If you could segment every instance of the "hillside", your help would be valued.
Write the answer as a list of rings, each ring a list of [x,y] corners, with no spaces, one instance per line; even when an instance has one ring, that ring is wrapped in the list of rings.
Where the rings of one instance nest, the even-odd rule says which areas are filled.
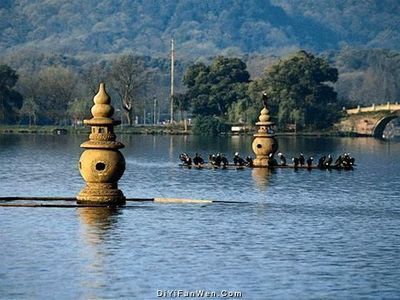
[[[148,77],[140,86],[140,91],[135,92],[136,112],[140,117],[153,109],[153,98],[157,98],[160,114],[167,117],[169,109],[169,76],[170,72],[169,49],[171,37],[176,40],[175,91],[179,93],[186,90],[181,81],[186,68],[194,62],[209,63],[215,55],[240,57],[246,64],[252,80],[264,75],[265,68],[299,49],[304,49],[317,55],[327,57],[330,63],[339,69],[339,79],[334,85],[340,100],[348,106],[400,101],[400,31],[400,6],[397,0],[367,1],[341,0],[245,0],[79,0],[1,0],[0,5],[0,65],[5,64],[15,69],[19,77],[16,89],[27,99],[35,97],[38,89],[43,106],[53,97],[52,88],[59,89],[52,79],[62,82],[71,76],[70,89],[74,89],[67,102],[88,98],[93,91],[93,83],[103,79],[111,84],[112,80],[107,75],[118,58],[128,53],[141,57]]]
[[[280,0],[218,0],[208,1],[190,0],[160,1],[150,0],[85,0],[56,1],[52,0],[1,0],[0,5],[0,51],[5,54],[23,49],[51,50],[71,55],[87,53],[119,53],[130,50],[142,55],[163,56],[168,50],[169,40],[173,37],[177,40],[182,58],[192,58],[205,57],[221,54],[265,53],[272,54],[282,54],[298,48],[304,48],[318,52],[330,49],[337,49],[344,45],[356,47],[375,47],[399,50],[400,46],[399,24],[400,20],[400,6],[397,0],[365,1],[339,0],[312,1]]]

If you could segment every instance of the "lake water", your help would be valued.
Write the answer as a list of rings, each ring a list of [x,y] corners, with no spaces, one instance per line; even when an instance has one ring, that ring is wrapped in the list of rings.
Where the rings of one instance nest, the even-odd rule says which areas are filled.
[[[230,158],[236,150],[243,155],[251,154],[251,137],[208,138],[173,136],[118,136],[126,146],[123,151],[128,165],[119,185],[127,197],[175,197],[231,201],[241,203],[184,204],[128,203],[128,207],[120,209],[76,208],[0,208],[0,299],[111,299],[122,298],[157,299],[157,291],[212,291],[220,295],[221,291],[242,292],[242,299],[361,299],[400,298],[400,142],[387,142],[369,138],[278,138],[280,150],[290,157],[303,152],[307,155],[337,154],[346,151],[356,158],[357,168],[353,171],[335,171],[278,169],[272,172],[263,169],[229,170],[190,170],[178,167],[178,154],[200,152],[204,157],[213,152],[225,152]],[[76,166],[81,152],[79,145],[86,136],[58,136],[0,135],[0,196],[75,196],[84,185]]]

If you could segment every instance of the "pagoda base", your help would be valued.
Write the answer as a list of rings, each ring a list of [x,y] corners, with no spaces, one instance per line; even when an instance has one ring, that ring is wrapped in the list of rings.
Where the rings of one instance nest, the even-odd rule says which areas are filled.
[[[256,157],[253,162],[253,166],[256,167],[267,167],[269,166],[268,162],[268,158],[267,156],[264,156],[260,157]]]
[[[118,189],[117,184],[101,183],[88,183],[80,192],[77,197],[77,204],[92,205],[97,206],[101,205],[108,206],[118,206],[126,204],[126,199],[122,191]]]

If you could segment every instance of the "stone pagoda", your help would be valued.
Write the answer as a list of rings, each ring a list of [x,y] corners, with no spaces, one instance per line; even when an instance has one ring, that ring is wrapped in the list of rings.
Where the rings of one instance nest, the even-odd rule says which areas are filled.
[[[268,108],[267,97],[266,93],[264,91],[263,96],[263,101],[264,107],[261,111],[259,118],[259,122],[256,123],[257,129],[257,133],[254,134],[254,139],[252,143],[252,149],[256,156],[253,163],[254,167],[268,167],[269,164],[278,148],[278,143],[276,139],[273,127],[275,123],[271,121]]]
[[[121,123],[113,119],[114,108],[110,105],[111,100],[109,96],[106,92],[104,83],[100,83],[99,90],[94,99],[94,105],[91,110],[93,117],[89,120],[84,120],[84,124],[91,126],[91,132],[89,140],[80,145],[85,149],[82,154],[79,161],[79,167],[80,173],[86,182],[86,185],[77,196],[77,204],[87,204],[111,206],[121,205],[125,203],[125,198],[121,190],[118,189],[118,181],[123,175],[125,168],[125,160],[119,149],[124,148],[123,144],[117,141],[114,132],[114,126]]]

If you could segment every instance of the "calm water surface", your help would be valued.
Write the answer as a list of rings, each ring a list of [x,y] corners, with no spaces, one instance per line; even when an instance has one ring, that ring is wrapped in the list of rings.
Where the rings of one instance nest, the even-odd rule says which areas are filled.
[[[0,208],[0,299],[48,298],[53,299],[109,299],[122,298],[157,299],[157,290],[174,290],[241,291],[244,299],[355,299],[400,298],[400,143],[365,138],[279,138],[280,150],[290,157],[302,151],[307,155],[336,154],[346,151],[356,158],[357,169],[353,171],[335,171],[279,169],[271,173],[266,170],[190,170],[177,167],[179,152],[201,152],[206,156],[212,152],[251,154],[251,137],[207,138],[168,136],[119,136],[127,147],[123,150],[128,167],[119,184],[127,197],[178,197],[242,202],[227,204],[166,204],[140,203],[118,210],[81,208]],[[3,135],[0,139],[0,196],[75,196],[84,185],[76,166],[81,152],[79,145],[86,136],[45,136]]]

